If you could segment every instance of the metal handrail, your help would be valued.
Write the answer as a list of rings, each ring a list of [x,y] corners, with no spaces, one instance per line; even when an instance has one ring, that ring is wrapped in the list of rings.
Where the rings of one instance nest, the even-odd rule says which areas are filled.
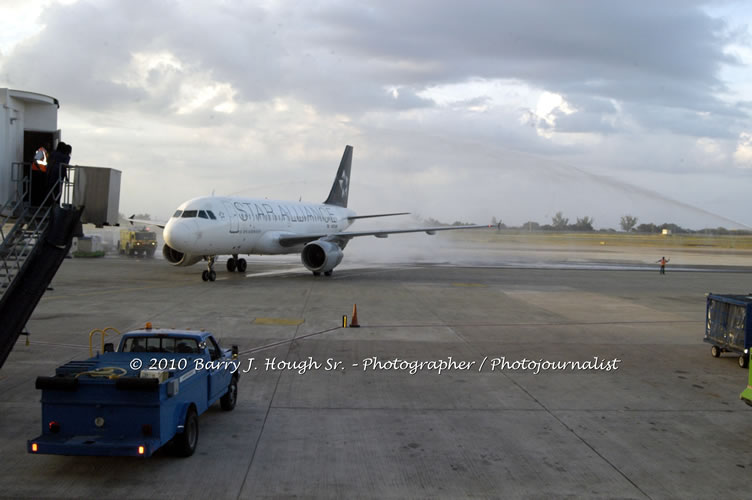
[[[98,332],[101,334],[101,338],[102,352],[104,352],[105,338],[107,334],[106,332],[110,330],[114,331],[117,335],[121,335],[121,332],[117,329],[113,327],[106,327],[103,329],[94,329],[89,332],[89,353],[90,357],[93,357],[93,335]]]
[[[23,175],[23,169],[25,165],[31,166],[27,163],[12,163],[11,167],[12,169],[12,182],[16,182],[16,196],[9,198],[0,210],[0,216],[2,219],[0,222],[0,235],[4,242],[6,238],[3,228],[8,224],[10,219],[18,216],[23,203],[30,191],[30,178],[26,179]]]
[[[24,175],[24,168],[31,164],[18,162],[12,164],[12,179],[16,184],[16,194],[15,199],[8,200],[0,210],[0,287],[7,289],[24,268],[29,254],[38,243],[51,218],[53,207],[61,203],[70,204],[73,200],[75,179],[78,169],[65,164],[67,174],[64,178],[60,169],[60,176],[49,189],[38,207],[33,207],[28,198],[31,194],[32,182],[30,175]],[[15,221],[10,229],[6,233],[5,228],[13,218]]]

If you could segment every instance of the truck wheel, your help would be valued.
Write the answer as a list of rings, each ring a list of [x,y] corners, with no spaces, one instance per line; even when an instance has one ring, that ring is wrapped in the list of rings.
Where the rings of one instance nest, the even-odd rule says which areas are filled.
[[[742,354],[738,359],[738,363],[741,368],[747,368],[749,360],[748,355],[744,354]]]
[[[222,409],[226,411],[230,411],[234,409],[237,399],[237,392],[238,388],[237,385],[238,379],[234,375],[228,387],[227,393],[220,398],[220,404]]]
[[[191,407],[188,411],[185,421],[183,433],[176,436],[175,441],[175,451],[178,456],[185,457],[191,456],[196,450],[198,441],[199,433],[198,416],[195,408]]]
[[[721,351],[719,347],[715,345],[714,344],[711,348],[711,352],[712,356],[717,358],[720,357],[721,353]]]

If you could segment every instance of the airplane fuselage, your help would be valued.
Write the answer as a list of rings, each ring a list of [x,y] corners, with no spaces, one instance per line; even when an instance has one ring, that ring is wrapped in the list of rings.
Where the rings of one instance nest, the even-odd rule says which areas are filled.
[[[280,254],[299,253],[304,245],[283,246],[278,243],[279,235],[289,235],[319,233],[334,234],[346,229],[352,224],[348,218],[356,214],[350,209],[333,205],[264,199],[211,196],[192,199],[181,204],[165,226],[164,237],[166,244],[173,249],[187,255],[202,256],[236,254]]]

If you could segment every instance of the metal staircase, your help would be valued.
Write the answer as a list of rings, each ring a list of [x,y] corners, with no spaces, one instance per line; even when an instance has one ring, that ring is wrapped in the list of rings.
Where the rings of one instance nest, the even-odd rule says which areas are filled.
[[[7,214],[0,217],[0,301],[16,277],[20,274],[30,255],[49,223],[52,205],[49,201],[52,191],[48,193],[41,207],[32,207],[23,200],[28,200],[29,190],[29,183],[21,180],[15,197],[9,200],[0,210],[0,214]]]
[[[74,185],[75,169],[70,168],[68,179],[59,179],[46,194],[38,207],[30,205],[31,184],[29,176],[23,176],[25,164],[13,164],[13,180],[16,185],[15,195],[0,209],[0,368],[4,363],[7,357],[70,248],[73,236],[80,235],[80,210],[70,204]]]

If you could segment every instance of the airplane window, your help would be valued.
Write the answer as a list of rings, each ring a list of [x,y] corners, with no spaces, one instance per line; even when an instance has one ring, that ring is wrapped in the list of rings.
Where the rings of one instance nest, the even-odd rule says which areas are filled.
[[[187,210],[183,212],[182,217],[185,218],[193,218],[197,217],[197,211],[195,210]]]
[[[208,210],[206,212],[211,220],[216,220],[216,218],[212,211]]]
[[[181,216],[182,212],[181,210],[177,210],[173,215],[173,217],[178,218]]]
[[[208,217],[203,209],[198,212],[198,217],[201,218],[208,219]]]

